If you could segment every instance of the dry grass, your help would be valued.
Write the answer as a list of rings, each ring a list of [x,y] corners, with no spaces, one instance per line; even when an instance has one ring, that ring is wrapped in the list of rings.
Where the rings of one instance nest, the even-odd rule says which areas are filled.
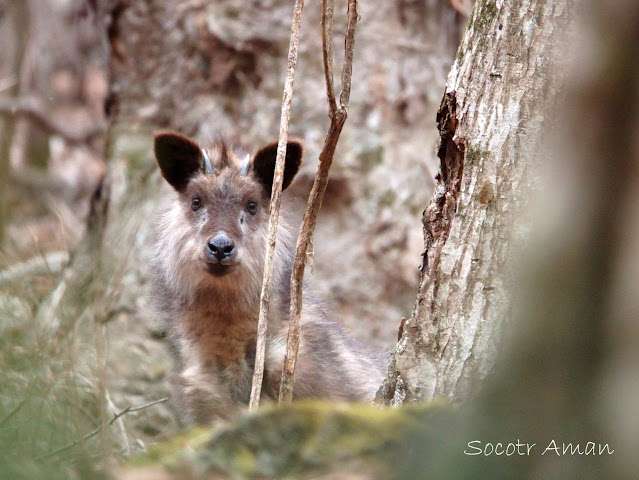
[[[109,429],[56,455],[48,455],[59,448],[77,441],[101,424],[106,416],[111,414],[103,379],[103,369],[105,358],[103,327],[97,327],[91,322],[74,321],[74,327],[61,337],[54,337],[37,319],[37,309],[50,290],[56,283],[56,277],[49,272],[35,277],[23,278],[4,285],[0,295],[0,478],[76,478],[93,477],[109,455],[121,451],[120,441],[113,435],[118,431]]]

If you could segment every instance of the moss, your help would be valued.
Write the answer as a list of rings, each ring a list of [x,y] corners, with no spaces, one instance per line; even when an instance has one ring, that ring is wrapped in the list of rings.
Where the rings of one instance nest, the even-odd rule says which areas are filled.
[[[134,457],[130,462],[131,466],[139,467],[160,465],[169,468],[175,467],[181,462],[185,449],[200,449],[207,443],[211,435],[210,429],[196,428],[182,434],[176,436],[170,440],[154,445],[145,455]]]
[[[459,46],[456,57],[460,65],[462,63],[465,55],[464,44],[463,42]]]
[[[328,471],[358,462],[377,472],[386,471],[403,452],[408,438],[414,437],[415,430],[433,430],[433,422],[446,416],[451,410],[440,402],[428,404],[414,404],[395,409],[385,409],[361,404],[335,404],[318,402],[300,402],[283,408],[267,407],[256,414],[247,416],[232,424],[215,431],[198,430],[157,446],[147,455],[134,461],[132,465],[146,468],[160,465],[174,471],[192,471],[205,478],[215,472],[227,474],[232,478],[271,478],[296,477],[313,472]]]
[[[468,29],[472,28],[474,29],[472,41],[477,43],[478,48],[482,49],[486,46],[488,37],[490,32],[488,30],[492,24],[498,13],[498,9],[495,0],[486,0],[482,2],[476,2],[471,13],[467,27]],[[459,50],[461,51],[463,47],[463,44]]]
[[[484,32],[486,28],[491,24],[497,15],[498,11],[495,0],[486,0],[480,4],[477,8],[479,9],[476,16],[476,20],[473,21],[476,27],[479,32]],[[469,24],[470,27],[470,21]]]
[[[483,150],[472,145],[468,144],[465,150],[465,163],[468,165],[479,165],[480,161],[489,155],[491,153],[487,150]]]

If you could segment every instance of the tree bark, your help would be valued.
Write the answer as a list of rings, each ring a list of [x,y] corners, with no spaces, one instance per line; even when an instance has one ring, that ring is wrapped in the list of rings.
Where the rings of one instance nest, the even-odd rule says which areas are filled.
[[[517,241],[518,216],[525,206],[533,181],[533,170],[543,126],[564,78],[554,57],[567,25],[572,0],[479,0],[475,5],[447,82],[446,89],[437,117],[440,139],[438,151],[440,166],[435,193],[423,216],[425,247],[418,295],[412,315],[400,330],[400,340],[393,352],[388,377],[383,385],[384,402],[389,404],[440,397],[462,402],[472,396],[494,365],[502,330],[510,315],[512,271],[507,266]]]

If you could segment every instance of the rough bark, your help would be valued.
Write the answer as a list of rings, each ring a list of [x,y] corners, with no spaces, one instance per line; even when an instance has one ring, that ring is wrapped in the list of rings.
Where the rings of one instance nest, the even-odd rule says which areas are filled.
[[[440,166],[435,193],[423,216],[425,244],[418,297],[411,318],[403,325],[384,386],[385,403],[398,404],[408,400],[425,400],[438,396],[461,402],[472,395],[493,367],[502,330],[510,314],[512,273],[507,265],[517,240],[517,217],[526,203],[533,179],[531,171],[534,165],[545,116],[549,112],[563,79],[554,56],[567,25],[571,1],[521,0],[481,0],[475,4],[469,23],[447,82],[446,89],[437,117],[440,139],[438,151]]]

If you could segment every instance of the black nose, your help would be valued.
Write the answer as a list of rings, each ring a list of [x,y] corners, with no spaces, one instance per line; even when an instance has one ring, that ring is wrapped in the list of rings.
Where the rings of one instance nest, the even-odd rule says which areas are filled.
[[[207,244],[207,249],[210,255],[216,258],[220,262],[226,258],[232,256],[235,252],[235,248],[233,244],[229,238],[225,235],[217,235],[217,236],[209,240]]]

